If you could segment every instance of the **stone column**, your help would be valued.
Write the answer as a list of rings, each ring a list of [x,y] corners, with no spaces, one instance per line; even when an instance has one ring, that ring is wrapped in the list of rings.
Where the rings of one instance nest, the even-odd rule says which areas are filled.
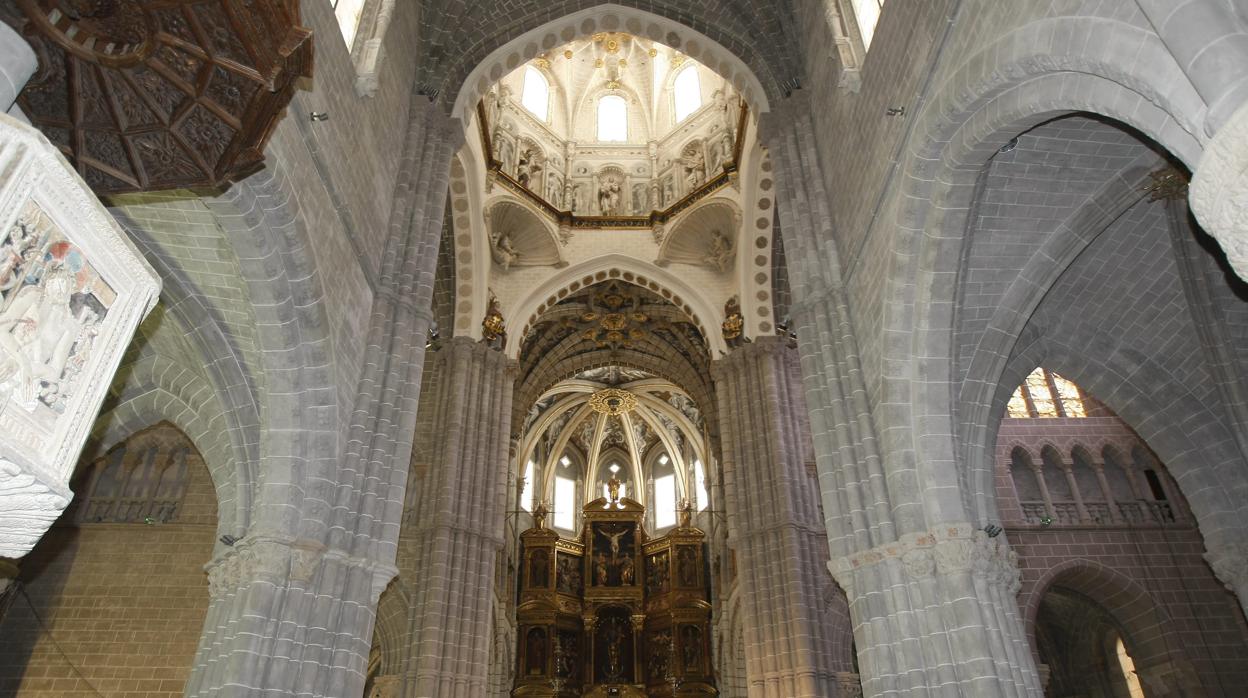
[[[1123,519],[1116,502],[1104,471],[1104,463],[1096,462],[1092,466],[1100,488],[1105,498],[1111,519],[1115,523],[1121,523]]]
[[[1030,467],[1037,482],[1044,501],[1048,517],[1052,520],[1056,520],[1056,516],[1051,495],[1044,477],[1043,468],[1042,464],[1032,463]]]
[[[848,669],[849,652],[834,653],[831,648],[839,644],[846,651],[850,628],[844,606],[834,610],[841,622],[831,627],[815,615],[828,600],[821,595],[826,542],[817,515],[801,505],[810,487],[802,455],[802,432],[796,412],[804,404],[797,385],[790,380],[789,364],[798,358],[784,337],[766,337],[736,349],[714,364],[720,426],[725,503],[728,514],[729,544],[737,551],[746,641],[747,680],[750,698],[822,698],[839,695],[837,672]]]
[[[919,483],[905,466],[914,435],[895,427],[882,442],[876,424],[835,243],[810,107],[801,92],[773,106],[759,125],[776,172],[779,215],[794,297],[793,312],[832,562],[828,565],[849,599],[864,696],[930,695],[1040,698],[1042,694],[1033,658],[1018,611],[1019,572],[1004,537],[990,538],[973,523],[956,520],[958,509],[943,509],[923,500],[923,492],[960,486],[951,472],[925,473],[931,480]],[[935,422],[922,425],[930,442],[954,437]],[[888,455],[885,446],[899,450]]]
[[[319,482],[315,498],[325,505],[322,511],[292,511],[290,521],[256,528],[207,566],[211,599],[202,636],[185,692],[187,696],[303,695],[339,698],[357,698],[363,692],[378,597],[397,572],[394,565],[414,435],[427,332],[431,319],[432,290],[449,178],[450,161],[462,137],[462,128],[421,96],[413,97],[409,131],[395,193],[381,272],[372,308],[363,370],[341,458],[338,482]],[[295,536],[302,518],[320,517],[324,534],[309,538]],[[298,443],[300,434],[279,436]],[[312,453],[317,444],[299,444]]]
[[[1066,480],[1074,501],[1080,522],[1085,523],[1089,523],[1091,519],[1085,505],[1076,479],[1073,472],[1073,465],[1064,461],[1061,464],[1061,469]]]
[[[408,695],[423,698],[472,698],[488,694],[496,556],[503,544],[504,518],[510,487],[507,478],[512,398],[516,363],[484,343],[457,336],[438,350],[439,389],[434,399],[436,444],[429,477],[414,538],[417,576],[410,584],[418,592],[410,617],[413,648],[405,674]]]

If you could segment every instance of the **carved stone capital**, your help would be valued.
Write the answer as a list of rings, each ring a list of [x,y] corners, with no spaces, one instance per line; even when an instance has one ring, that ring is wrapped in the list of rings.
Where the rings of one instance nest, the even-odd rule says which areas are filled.
[[[1189,201],[1192,212],[1205,230],[1219,242],[1236,274],[1243,279],[1248,279],[1248,103],[1244,103],[1207,144],[1189,187]]]
[[[829,570],[850,598],[854,596],[855,575],[858,571],[884,564],[899,564],[909,580],[916,581],[930,578],[969,574],[1004,587],[1013,595],[1021,588],[1017,557],[1002,538],[989,536],[969,523],[956,523],[944,525],[923,533],[909,534],[897,541],[830,561]]]

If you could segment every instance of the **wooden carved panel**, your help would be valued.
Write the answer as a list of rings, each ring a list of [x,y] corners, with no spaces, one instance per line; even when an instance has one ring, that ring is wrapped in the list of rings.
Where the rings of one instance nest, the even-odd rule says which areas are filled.
[[[313,52],[310,30],[299,26],[299,0],[16,0],[17,9],[0,9],[0,15],[31,43],[39,59],[39,68],[18,98],[19,107],[72,162],[79,173],[98,195],[176,188],[225,185],[260,168],[265,144],[293,94],[298,79],[311,76]]]

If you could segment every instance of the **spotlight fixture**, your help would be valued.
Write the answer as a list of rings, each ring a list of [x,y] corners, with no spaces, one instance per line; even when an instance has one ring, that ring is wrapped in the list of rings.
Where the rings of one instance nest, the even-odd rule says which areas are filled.
[[[1046,515],[1040,518],[1040,522],[1042,526],[1050,526],[1053,522],[1053,517]]]
[[[231,535],[226,534],[221,536],[218,540],[224,544],[231,547],[236,543],[238,539]]]
[[[886,110],[886,114],[889,116],[905,116],[906,112],[906,108],[903,106],[899,107],[891,107]]]
[[[999,153],[1007,153],[1015,149],[1018,145],[1018,139],[1016,136],[1015,138],[1011,138],[1008,142],[999,148]]]
[[[984,526],[982,530],[987,534],[989,538],[994,538],[998,536],[1003,530],[1000,526],[993,524],[989,524]]]
[[[326,121],[330,118],[328,112],[318,112],[314,111],[309,114],[310,121],[315,122]]]

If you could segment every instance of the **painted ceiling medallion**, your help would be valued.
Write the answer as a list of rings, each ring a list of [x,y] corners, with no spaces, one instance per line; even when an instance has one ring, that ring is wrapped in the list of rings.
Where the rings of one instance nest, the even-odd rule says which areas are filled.
[[[39,59],[39,69],[18,98],[22,111],[66,156],[98,195],[176,188],[222,186],[262,167],[264,146],[293,95],[297,79],[311,76],[313,52],[310,30],[299,25],[299,0],[193,0],[174,3],[157,0],[16,0],[16,8],[0,9],[0,18],[14,27],[31,43]]]
[[[595,392],[589,399],[589,406],[597,413],[612,416],[618,416],[637,408],[637,397],[628,391],[612,388]]]

